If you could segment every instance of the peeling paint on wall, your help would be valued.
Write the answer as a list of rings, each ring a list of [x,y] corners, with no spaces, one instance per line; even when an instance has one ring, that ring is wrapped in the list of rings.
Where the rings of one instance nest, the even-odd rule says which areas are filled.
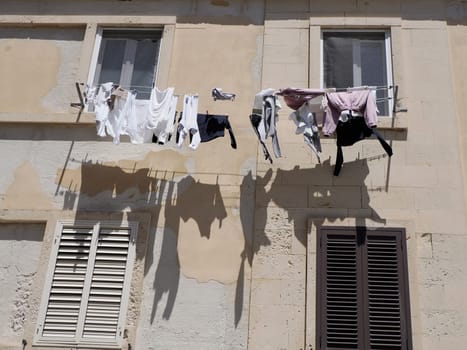
[[[13,309],[10,318],[10,327],[16,334],[20,334],[24,327],[25,322],[27,314],[29,307],[29,298],[31,294],[32,290],[32,286],[35,273],[30,273],[32,274],[20,275],[17,279],[17,283],[15,293],[15,298],[12,305]]]
[[[9,87],[0,94],[1,112],[68,112],[70,100],[77,98],[74,84],[79,66],[79,60],[84,33],[84,29],[80,28],[18,27],[14,28],[2,28],[0,35],[0,75],[4,84]]]
[[[51,198],[46,195],[42,190],[38,174],[30,162],[27,161],[17,168],[14,175],[14,180],[6,191],[4,199],[0,204],[0,209],[51,209],[52,205]]]
[[[26,330],[37,312],[38,302],[34,296],[36,279],[38,271],[41,249],[45,228],[45,224],[28,224],[14,223],[10,224],[0,223],[0,276],[0,349],[18,349]]]
[[[177,173],[183,176],[187,171],[185,164],[186,159],[179,153],[171,150],[165,150],[160,152],[149,152],[143,160],[121,160],[117,162],[105,162],[97,164],[90,162],[83,162],[79,168],[75,169],[57,169],[56,176],[56,184],[71,191],[93,197],[100,193],[109,191],[116,196],[121,195],[127,191],[133,189],[137,189],[139,194],[145,194],[154,191],[154,180],[164,178],[168,173],[170,177]]]

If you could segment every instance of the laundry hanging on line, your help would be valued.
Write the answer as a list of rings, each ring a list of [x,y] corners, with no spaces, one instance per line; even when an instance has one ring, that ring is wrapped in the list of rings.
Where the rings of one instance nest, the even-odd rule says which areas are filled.
[[[288,117],[296,126],[295,134],[303,134],[304,141],[320,162],[320,153],[322,149],[319,130],[315,114],[311,108],[311,100],[321,96],[321,109],[325,112],[321,131],[325,137],[336,134],[338,150],[334,174],[338,175],[343,162],[342,147],[349,146],[362,139],[375,135],[389,156],[393,155],[391,147],[375,129],[377,125],[377,110],[375,89],[392,87],[365,87],[340,89],[331,88],[323,89],[264,89],[255,95],[250,121],[259,140],[266,160],[273,162],[271,154],[266,146],[267,138],[271,139],[274,156],[279,159],[282,155],[279,143],[277,123],[281,106],[278,96],[283,98],[287,106],[295,110]],[[176,108],[178,97],[172,87],[162,91],[154,87],[151,92],[151,99],[142,113],[138,105],[135,92],[124,89],[112,83],[105,83],[96,88],[86,89],[85,102],[94,106],[99,136],[112,136],[114,143],[118,143],[121,135],[128,135],[133,143],[151,142],[154,138],[159,144],[165,144],[176,130],[178,135],[176,142],[180,148],[188,135],[190,139],[189,147],[194,150],[203,142],[207,142],[225,135],[225,128],[229,132],[232,148],[236,148],[236,142],[228,116],[198,113],[198,95],[184,95],[183,111],[176,126]],[[223,98],[228,100],[229,94],[216,87],[212,94],[224,94]]]
[[[272,163],[272,158],[266,145],[266,139],[271,136],[273,149],[276,158],[281,157],[281,153],[276,126],[278,118],[278,112],[281,106],[276,96],[274,89],[265,89],[256,94],[254,101],[252,112],[250,116],[250,121],[257,136],[261,144],[265,159],[270,161]]]
[[[343,162],[343,154],[342,147],[352,145],[359,141],[369,137],[374,134],[388,155],[392,156],[393,152],[391,147],[376,129],[377,125],[377,110],[375,94],[368,90],[354,90],[347,92],[334,92],[326,93],[327,104],[327,108],[325,112],[325,121],[323,124],[323,132],[326,137],[336,132],[337,138],[337,147],[336,162],[334,172],[335,177],[339,175]]]
[[[152,131],[153,135],[157,138],[157,142],[164,145],[170,138],[174,132],[175,126],[176,111],[178,100],[178,96],[174,95],[174,88],[170,87],[162,91],[161,91],[156,87],[154,87],[151,92],[148,111],[148,116],[145,127]]]
[[[315,154],[320,162],[319,152],[321,152],[321,144],[319,138],[319,131],[315,115],[310,109],[309,101],[317,97],[322,97],[321,108],[324,112],[322,131],[324,136],[330,136],[336,132],[338,149],[334,174],[338,175],[342,166],[343,160],[342,146],[351,146],[356,142],[374,134],[390,157],[393,153],[392,149],[379,132],[375,130],[377,126],[377,120],[376,89],[391,89],[393,86],[379,87],[362,86],[342,89],[331,88],[323,89],[305,89],[289,88],[276,90],[267,88],[268,94],[282,96],[287,106],[296,111],[288,117],[297,125],[296,134],[303,133],[305,142]],[[256,127],[255,131],[259,138],[267,159],[272,163],[272,159],[269,155],[263,138]],[[259,114],[258,102],[255,96],[254,109]],[[257,115],[256,119],[262,121]]]
[[[118,144],[122,135],[128,135],[131,142],[137,144],[153,142],[163,145],[168,142],[176,131],[178,136],[176,142],[180,148],[186,136],[190,135],[190,148],[195,150],[201,142],[208,142],[216,138],[224,136],[224,130],[227,129],[230,135],[232,148],[236,149],[237,146],[232,127],[229,122],[227,115],[210,115],[209,122],[205,120],[206,115],[198,113],[198,95],[184,95],[183,111],[176,129],[176,122],[178,95],[175,95],[173,86],[161,91],[155,86],[151,89],[150,101],[136,100],[136,92],[125,89],[115,84],[108,82],[95,87],[87,86],[84,95],[85,104],[91,107],[96,113],[96,120],[98,135],[102,137],[109,136],[113,137],[114,143]],[[222,93],[222,89],[217,88],[226,98],[235,94]],[[201,130],[198,125],[198,121],[203,124]]]

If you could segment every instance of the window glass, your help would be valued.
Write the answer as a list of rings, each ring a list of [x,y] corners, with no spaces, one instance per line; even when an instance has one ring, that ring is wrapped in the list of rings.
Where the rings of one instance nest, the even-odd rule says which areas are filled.
[[[100,84],[107,82],[119,82],[123,63],[123,58],[126,44],[125,40],[107,39],[103,41],[103,49],[102,47],[103,56],[101,62],[99,62],[101,69],[100,75],[97,83]]]
[[[152,86],[154,75],[155,70],[156,72],[156,66],[158,47],[158,41],[150,40],[144,40],[137,43],[137,44],[132,77],[131,82],[131,86]],[[144,98],[149,100],[150,90],[145,90],[140,92],[144,94]]]
[[[388,67],[386,47],[386,32],[353,32],[327,31],[323,33],[323,61],[324,87],[331,87],[342,88],[365,85],[372,86],[386,86],[389,84],[388,79]],[[377,90],[378,109],[381,115],[390,115],[388,97],[388,90]]]
[[[103,30],[101,44],[96,69],[94,80],[94,84],[100,84],[108,82],[113,82],[127,89],[137,90],[137,99],[149,99],[151,89],[154,83],[161,36],[160,30]]]

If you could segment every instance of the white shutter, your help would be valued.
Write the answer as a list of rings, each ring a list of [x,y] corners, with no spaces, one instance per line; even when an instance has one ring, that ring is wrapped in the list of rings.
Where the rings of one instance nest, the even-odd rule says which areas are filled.
[[[101,228],[98,236],[96,253],[84,323],[83,332],[83,337],[87,340],[92,338],[105,339],[115,341],[117,337],[118,326],[128,260],[129,249],[131,242],[131,233],[130,229],[111,229]]]
[[[48,276],[42,302],[42,311],[39,316],[39,322],[35,342],[39,344],[69,344],[75,346],[87,344],[118,345],[122,338],[128,296],[130,287],[135,247],[136,224],[127,224],[122,227],[112,223],[86,224],[82,223],[59,224],[59,229],[50,263],[49,271],[53,271],[52,275]]]
[[[63,226],[59,243],[58,244],[58,251],[55,264],[50,291],[48,298],[48,303],[42,330],[42,337],[51,337],[75,339],[78,325],[79,313],[89,260],[89,255],[92,243],[93,227],[79,227]]]

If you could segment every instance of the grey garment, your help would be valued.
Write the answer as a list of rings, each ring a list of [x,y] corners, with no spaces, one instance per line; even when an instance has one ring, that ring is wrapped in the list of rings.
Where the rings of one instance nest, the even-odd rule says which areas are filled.
[[[272,158],[266,145],[266,141],[269,136],[272,140],[272,147],[276,158],[282,157],[278,139],[276,125],[278,118],[278,109],[281,105],[278,105],[276,96],[272,95],[267,95],[263,97],[263,107],[261,110],[261,114],[257,113],[257,109],[253,109],[253,114],[250,115],[250,121],[262,147],[265,159],[270,161],[272,164]]]
[[[315,116],[315,114],[311,111],[309,106],[306,101],[298,110],[292,113],[289,117],[293,121],[297,127],[296,134],[304,134],[304,141],[310,148],[315,154],[317,158],[319,163],[321,163],[320,160],[319,152],[322,152],[321,144],[320,142],[319,131]]]
[[[269,95],[264,97],[263,104],[263,116],[262,120],[264,127],[265,135],[265,139],[270,136],[272,139],[272,144],[274,153],[276,158],[281,158],[281,152],[278,138],[276,125],[278,120],[278,115],[277,100],[276,102],[277,97],[273,95]]]
[[[236,95],[233,93],[232,93],[222,92],[224,91],[220,88],[213,88],[212,91],[212,96],[214,100],[214,101],[219,100],[229,100],[234,101]]]
[[[263,142],[264,136],[263,138],[259,131],[259,126],[262,121],[262,115],[258,114],[251,114],[249,118],[255,132],[259,140],[262,147],[263,153],[265,157],[265,159],[270,161],[270,163],[273,163],[272,158],[268,150],[264,141]]]
[[[262,146],[266,160],[269,160],[272,164],[272,159],[266,145],[266,139],[271,136],[274,154],[277,158],[281,157],[281,152],[278,139],[276,125],[278,118],[278,111],[281,107],[273,89],[265,89],[255,95],[252,113],[250,116],[250,120],[256,134]]]

